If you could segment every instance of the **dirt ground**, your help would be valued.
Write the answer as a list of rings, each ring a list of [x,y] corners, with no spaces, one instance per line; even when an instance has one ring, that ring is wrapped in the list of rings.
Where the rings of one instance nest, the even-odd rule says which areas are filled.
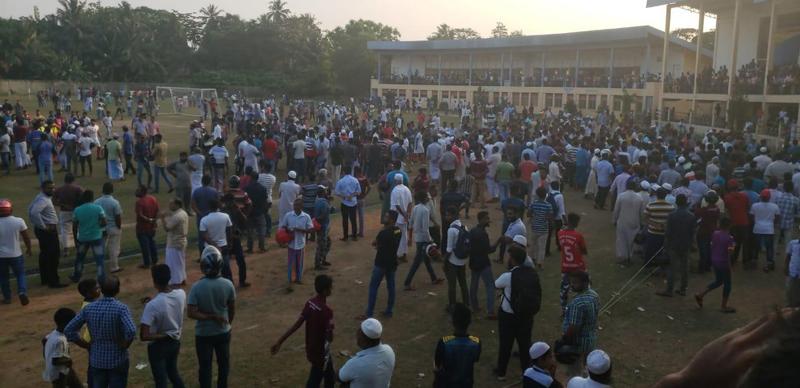
[[[610,354],[614,363],[614,385],[621,387],[647,386],[666,373],[681,368],[701,346],[712,339],[757,317],[783,302],[783,276],[779,273],[745,272],[736,266],[731,304],[739,310],[737,314],[722,314],[717,309],[721,295],[720,290],[707,296],[704,310],[697,309],[691,297],[660,298],[653,293],[662,286],[663,278],[651,278],[614,307],[612,313],[601,317],[598,346]],[[306,246],[305,284],[288,295],[284,290],[286,271],[286,252],[270,241],[269,252],[247,257],[250,289],[238,290],[237,313],[232,332],[230,387],[296,387],[304,385],[309,369],[303,349],[304,337],[302,329],[286,342],[277,357],[269,355],[269,347],[294,322],[306,299],[313,296],[313,242]],[[397,272],[398,294],[394,317],[384,320],[384,341],[395,349],[397,362],[392,385],[398,387],[423,387],[432,385],[432,359],[437,338],[450,333],[449,319],[445,313],[446,285],[431,286],[423,269],[415,278],[416,291],[406,292],[400,288],[410,264],[401,264]],[[0,341],[0,380],[1,387],[40,387],[43,368],[41,338],[53,329],[52,315],[57,308],[65,306],[78,310],[81,298],[74,287],[54,291],[32,284],[30,306],[0,306],[0,320],[3,324]],[[364,312],[374,253],[370,243],[379,228],[378,207],[373,206],[367,213],[367,238],[354,242],[340,243],[341,228],[338,216],[332,220],[333,245],[329,258],[333,265],[328,272],[334,279],[334,290],[329,302],[334,311],[336,323],[335,340],[332,347],[335,367],[340,367],[347,359],[341,354],[357,352],[355,333],[359,321],[354,318]],[[589,246],[588,268],[603,303],[636,271],[638,267],[623,268],[613,263],[614,234],[609,211],[597,211],[577,192],[566,190],[566,209],[584,216],[579,228],[585,235]],[[543,306],[535,321],[533,339],[552,342],[560,335],[558,297],[559,272],[558,257],[549,258],[540,274],[543,285]],[[497,355],[496,322],[484,320],[481,313],[474,320],[470,331],[481,338],[483,353],[475,371],[476,387],[503,387],[519,381],[512,377],[521,373],[516,362],[510,364],[507,383],[496,382],[491,374]],[[143,308],[138,299],[153,293],[148,271],[135,269],[136,259],[123,262],[121,299],[130,306],[137,324]],[[197,386],[197,373],[193,339],[194,322],[186,318],[179,367],[188,386]],[[130,387],[152,387],[151,371],[147,365],[146,345],[136,340],[131,348]],[[85,377],[87,353],[73,345],[72,352],[78,374]],[[691,273],[690,292],[701,289],[714,275]],[[500,212],[492,206],[492,238],[499,234]],[[190,284],[200,277],[198,265],[192,260],[187,264]],[[381,287],[376,310],[385,305],[386,289]],[[495,277],[504,270],[504,265],[492,264]],[[473,210],[467,225],[474,225],[477,211]],[[441,275],[441,262],[434,266]],[[691,265],[697,265],[695,253]]]

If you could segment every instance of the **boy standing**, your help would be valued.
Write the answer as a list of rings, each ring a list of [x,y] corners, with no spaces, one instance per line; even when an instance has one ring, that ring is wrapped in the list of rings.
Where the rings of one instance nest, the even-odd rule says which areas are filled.
[[[72,368],[72,362],[69,351],[69,344],[64,332],[65,327],[76,315],[73,310],[66,308],[59,308],[53,317],[57,327],[43,339],[45,370],[44,368],[43,377],[44,381],[51,382],[54,388],[60,388],[64,387],[75,388],[82,388],[83,385]]]
[[[330,264],[327,260],[327,255],[330,249],[330,239],[328,234],[330,222],[330,206],[328,198],[328,189],[324,186],[319,186],[313,209],[313,216],[320,225],[320,229],[316,232],[317,236],[317,244],[315,258],[315,270],[325,270]]]
[[[735,247],[735,240],[729,232],[731,221],[727,218],[720,219],[719,230],[714,231],[711,241],[711,264],[713,268],[715,276],[715,280],[707,286],[705,290],[698,294],[695,294],[695,300],[699,307],[703,308],[703,299],[706,294],[722,285],[723,287],[723,293],[721,309],[722,313],[734,313],[736,310],[727,305],[729,296],[731,291],[731,268],[729,256],[733,251]],[[791,246],[791,244],[787,248]]]
[[[274,355],[278,353],[283,342],[291,336],[304,322],[306,326],[306,356],[311,365],[311,370],[305,387],[319,387],[320,382],[324,381],[324,387],[329,388],[334,387],[335,377],[333,365],[330,353],[330,344],[333,340],[334,323],[332,310],[325,302],[332,292],[332,277],[322,274],[315,277],[315,289],[317,295],[307,301],[300,315],[294,325],[285,332],[271,348],[271,354]]]
[[[570,285],[568,277],[568,272],[579,271],[586,272],[586,266],[582,256],[588,254],[586,244],[583,235],[579,232],[576,229],[580,221],[580,216],[575,213],[569,213],[567,217],[567,226],[565,229],[558,231],[558,240],[561,247],[561,265],[562,279],[560,289],[560,303],[563,313],[566,307]]]

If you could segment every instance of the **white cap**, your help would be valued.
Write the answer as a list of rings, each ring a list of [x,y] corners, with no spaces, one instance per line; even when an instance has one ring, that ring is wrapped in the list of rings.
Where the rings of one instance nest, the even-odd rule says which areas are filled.
[[[652,191],[656,191],[660,189],[661,187],[660,185],[656,184],[652,184],[650,187],[650,188]]]
[[[682,164],[686,162],[686,158],[682,156],[681,155],[678,159],[678,163],[681,163]]]
[[[539,358],[550,350],[550,346],[544,342],[536,342],[530,347],[529,351],[530,359],[534,360]]]
[[[688,172],[684,175],[684,178],[693,178],[695,177],[695,173],[692,171]]]
[[[760,150],[761,153],[767,153],[767,147],[761,147]]]
[[[598,349],[593,351],[587,356],[586,361],[587,369],[590,373],[598,375],[606,373],[611,367],[611,360],[608,354],[602,350]]]
[[[513,242],[523,246],[526,247],[527,247],[527,239],[525,236],[521,235],[517,235],[513,237]]]
[[[672,191],[673,188],[671,184],[667,183],[664,183],[661,187],[668,191]]]
[[[642,181],[641,181],[640,185],[643,190],[648,190],[651,188],[651,184],[648,181],[644,180]]]
[[[400,174],[395,174],[393,178],[394,182],[397,183],[402,183],[404,179],[404,177]]]
[[[294,171],[289,171],[288,173],[288,177],[292,179],[296,179],[297,175],[298,174]]]
[[[373,318],[369,318],[361,322],[360,328],[364,335],[371,339],[380,339],[382,332],[382,324],[377,320]]]

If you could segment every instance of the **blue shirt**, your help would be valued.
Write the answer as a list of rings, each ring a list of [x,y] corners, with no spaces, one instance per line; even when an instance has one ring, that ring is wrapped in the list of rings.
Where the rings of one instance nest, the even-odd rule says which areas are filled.
[[[314,217],[323,227],[327,228],[329,224],[330,220],[330,206],[328,200],[321,198],[317,198],[314,204],[314,209],[313,213]]]
[[[125,155],[132,155],[133,153],[133,140],[132,135],[128,132],[124,132],[123,135],[123,147],[122,147]]]
[[[335,191],[336,195],[342,198],[342,204],[349,207],[355,207],[357,204],[357,200],[356,196],[362,192],[358,180],[348,173],[340,179],[336,184]]]
[[[531,228],[534,233],[548,233],[548,219],[554,216],[554,211],[552,205],[548,202],[544,200],[535,200],[529,207],[529,211],[531,215]]]
[[[106,229],[112,228],[116,228],[115,217],[118,216],[122,217],[122,211],[121,207],[119,203],[113,196],[109,195],[104,195],[94,201],[94,203],[102,208],[104,212],[107,225],[106,224]]]
[[[407,186],[409,185],[409,181],[408,176],[404,171],[400,170],[393,170],[388,173],[387,174],[387,184],[388,182],[390,188],[389,192],[391,192],[391,188],[395,187],[394,186],[394,176],[397,174],[402,174],[403,178],[403,183],[406,187]]]
[[[228,318],[228,306],[229,302],[235,300],[235,289],[231,281],[221,276],[213,278],[203,277],[193,285],[188,295],[187,304],[195,306],[203,312],[221,316]],[[220,324],[219,322],[211,320],[197,320],[195,326],[195,335],[200,337],[217,335],[227,333],[232,329],[230,323]]]
[[[194,190],[192,194],[192,199],[195,203],[198,213],[198,219],[200,219],[206,215],[211,211],[210,206],[211,200],[219,200],[219,195],[216,189],[212,187],[208,186],[203,186]]]
[[[64,332],[69,341],[79,340],[81,327],[86,324],[92,337],[90,351],[90,366],[100,369],[113,369],[128,361],[128,350],[120,347],[118,342],[132,340],[137,332],[129,308],[123,303],[112,297],[103,297],[91,303],[81,310],[76,317],[72,319],[66,327]]]
[[[551,156],[556,152],[551,146],[547,145],[543,145],[537,149],[536,154],[536,158],[537,162],[545,164],[549,163]]]
[[[52,163],[53,144],[49,141],[44,141],[39,144],[38,149],[38,161],[44,163]]]
[[[601,160],[596,166],[597,176],[597,183],[599,187],[610,187],[612,182],[611,177],[614,171],[614,168],[609,161],[605,160]]]
[[[437,344],[435,355],[435,361],[443,370],[441,377],[445,386],[450,387],[473,387],[473,374],[474,366],[479,360],[481,352],[481,344],[479,338],[474,336],[450,336],[442,337]]]

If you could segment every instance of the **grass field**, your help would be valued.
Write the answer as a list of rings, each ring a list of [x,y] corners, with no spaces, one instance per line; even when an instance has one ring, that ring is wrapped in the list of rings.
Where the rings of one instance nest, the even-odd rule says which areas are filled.
[[[654,278],[647,281],[601,318],[598,346],[608,351],[614,361],[614,387],[645,387],[666,373],[681,368],[701,346],[712,339],[757,317],[782,303],[783,278],[779,273],[745,272],[736,267],[731,302],[738,310],[737,314],[722,314],[716,311],[721,293],[709,294],[704,310],[698,310],[690,297],[660,298],[653,293],[662,287],[663,279]],[[248,256],[248,272],[253,287],[238,292],[236,320],[233,325],[231,387],[296,387],[304,385],[309,366],[305,359],[302,330],[285,343],[279,356],[270,356],[269,347],[297,317],[305,300],[313,295],[313,271],[306,269],[305,284],[290,294],[285,294],[285,252],[270,242],[270,252]],[[416,292],[399,291],[394,317],[384,321],[384,341],[395,349],[398,361],[393,380],[394,387],[423,387],[432,385],[432,358],[437,338],[450,333],[449,319],[445,313],[446,286],[429,286],[425,272],[415,278]],[[50,290],[33,284],[30,291],[31,304],[23,308],[18,305],[0,306],[4,329],[0,335],[0,364],[9,366],[0,370],[0,387],[41,387],[42,364],[40,339],[52,329],[52,314],[58,307],[67,306],[78,309],[81,298],[74,289]],[[329,303],[335,312],[336,336],[332,347],[335,367],[340,367],[346,360],[344,354],[356,353],[355,332],[359,322],[354,317],[363,313],[374,255],[369,243],[379,227],[377,207],[367,211],[367,239],[346,243],[337,241],[341,231],[337,217],[332,224],[333,246],[329,258],[334,265],[329,273],[334,279],[334,291]],[[584,216],[579,229],[585,233],[589,249],[588,268],[603,303],[638,269],[614,265],[614,234],[609,212],[596,210],[577,192],[566,190],[566,209]],[[558,258],[549,258],[540,274],[544,293],[542,310],[536,317],[533,339],[553,342],[560,334],[558,291],[560,279]],[[512,360],[509,366],[509,382],[497,383],[490,374],[497,357],[496,322],[484,320],[480,314],[473,321],[471,333],[481,338],[483,347],[481,361],[476,367],[476,387],[504,387],[515,382],[518,365]],[[153,293],[148,272],[134,268],[135,259],[123,262],[121,299],[130,306],[137,323],[142,311],[139,298]],[[15,173],[10,177],[0,177],[0,197],[9,197],[16,202],[16,214],[21,216],[35,192],[36,179],[31,172]],[[196,357],[194,353],[194,322],[188,319],[185,323],[179,367],[188,386],[197,386]],[[131,348],[130,387],[153,386],[144,344],[136,340]],[[173,157],[185,142],[185,130],[189,117],[161,116],[160,121]],[[128,180],[116,191],[126,213],[122,222],[131,223],[134,181]],[[712,275],[690,274],[690,292],[700,289],[711,280]],[[76,370],[83,376],[86,366],[86,352],[73,347]],[[81,185],[98,190],[103,180],[97,172],[93,178],[81,178]],[[124,231],[124,251],[137,251],[132,230]],[[492,237],[499,235],[500,212],[492,206]],[[190,283],[201,277],[196,263],[190,260],[187,266]],[[408,264],[401,264],[397,272],[397,283],[401,283],[408,270]],[[385,305],[386,292],[382,286],[376,309]],[[504,265],[492,264],[495,277],[503,271]],[[314,253],[312,243],[307,246],[307,258]],[[440,262],[434,266],[438,274],[442,274]],[[160,194],[159,199],[164,204],[168,195]],[[163,232],[159,232],[158,241],[164,241]],[[474,217],[465,223],[474,225]]]

